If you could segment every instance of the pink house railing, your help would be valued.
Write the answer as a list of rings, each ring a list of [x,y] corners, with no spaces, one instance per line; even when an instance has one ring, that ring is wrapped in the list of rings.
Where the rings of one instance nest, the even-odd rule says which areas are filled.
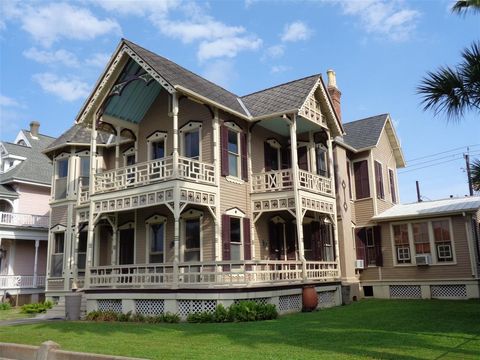
[[[49,224],[49,216],[38,215],[17,213],[0,212],[0,224],[7,225],[17,226],[34,227],[48,228]]]

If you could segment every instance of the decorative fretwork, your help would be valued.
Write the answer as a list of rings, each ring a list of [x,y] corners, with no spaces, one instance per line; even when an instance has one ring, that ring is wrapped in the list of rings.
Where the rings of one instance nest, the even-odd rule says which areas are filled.
[[[287,209],[295,210],[295,199],[292,195],[292,197],[288,197],[272,199],[253,201],[253,211],[256,212],[272,211],[283,210],[289,210]]]
[[[98,310],[103,311],[112,311],[118,313],[122,313],[123,311],[122,300],[120,299],[98,299],[97,302]]]
[[[100,201],[96,201],[94,208],[96,213],[109,212],[114,211],[125,210],[168,203],[173,200],[173,188],[148,192],[146,193],[127,196],[114,199]]]
[[[390,294],[390,298],[407,299],[420,299],[422,298],[421,289],[420,285],[390,285],[389,288]]]
[[[78,215],[79,219],[79,222],[84,222],[88,221],[89,215],[89,210],[87,209],[83,209],[85,210],[77,210]]]
[[[151,316],[154,315],[159,315],[164,313],[164,300],[162,299],[137,299],[139,300],[135,300],[135,312],[138,314]]]
[[[318,200],[302,196],[301,199],[301,204],[303,209],[308,210],[325,213],[334,214],[334,203],[321,200]]]
[[[299,293],[298,295],[290,295],[280,296],[279,299],[279,310],[280,312],[293,311],[299,311],[302,307],[302,297]]]
[[[207,312],[214,312],[217,305],[217,300],[178,300],[178,312],[181,317],[185,317],[192,313]]]
[[[254,302],[261,305],[265,305],[270,303],[270,298],[266,297],[263,297],[259,298],[254,298],[240,299],[236,299],[235,298],[234,303],[237,304],[244,301]]]
[[[431,298],[467,298],[467,292],[466,285],[431,285]]]
[[[207,192],[197,191],[186,189],[181,189],[180,194],[180,201],[187,203],[204,205],[211,206],[215,206],[215,194]]]
[[[299,111],[299,115],[318,124],[322,125],[326,125],[325,117],[322,113],[320,103],[315,97],[314,92],[311,92],[308,98]]]

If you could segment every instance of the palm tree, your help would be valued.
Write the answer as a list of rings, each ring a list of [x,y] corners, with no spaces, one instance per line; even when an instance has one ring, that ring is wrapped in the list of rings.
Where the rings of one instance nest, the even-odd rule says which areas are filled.
[[[480,42],[474,42],[471,47],[464,50],[462,54],[462,62],[454,68],[448,66],[439,68],[436,72],[428,72],[419,85],[416,91],[423,97],[422,101],[424,110],[433,110],[435,115],[444,112],[448,119],[459,119],[463,117],[465,111],[476,111],[480,113]],[[473,0],[478,2],[480,5],[480,0]]]
[[[472,184],[475,191],[479,191],[480,193],[480,159],[477,159],[473,161],[473,162],[470,169],[471,173]]]
[[[465,14],[469,11],[476,12],[480,12],[480,0],[459,0],[461,1],[456,1],[451,10],[453,12],[459,14]]]

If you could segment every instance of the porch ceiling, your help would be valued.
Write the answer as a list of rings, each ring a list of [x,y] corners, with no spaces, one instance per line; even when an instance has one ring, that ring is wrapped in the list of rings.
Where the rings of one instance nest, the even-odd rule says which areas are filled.
[[[289,127],[288,123],[284,120],[280,118],[275,118],[273,119],[263,120],[258,123],[258,125],[266,129],[276,133],[282,136],[288,137],[290,133]],[[319,131],[319,126],[313,123],[309,120],[302,118],[304,117],[297,116],[297,134],[304,133],[310,131]]]

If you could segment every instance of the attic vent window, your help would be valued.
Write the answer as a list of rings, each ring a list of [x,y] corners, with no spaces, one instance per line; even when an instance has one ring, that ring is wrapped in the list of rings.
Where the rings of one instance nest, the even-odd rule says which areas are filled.
[[[18,141],[17,143],[18,144],[16,145],[27,146],[26,142],[22,139]]]

